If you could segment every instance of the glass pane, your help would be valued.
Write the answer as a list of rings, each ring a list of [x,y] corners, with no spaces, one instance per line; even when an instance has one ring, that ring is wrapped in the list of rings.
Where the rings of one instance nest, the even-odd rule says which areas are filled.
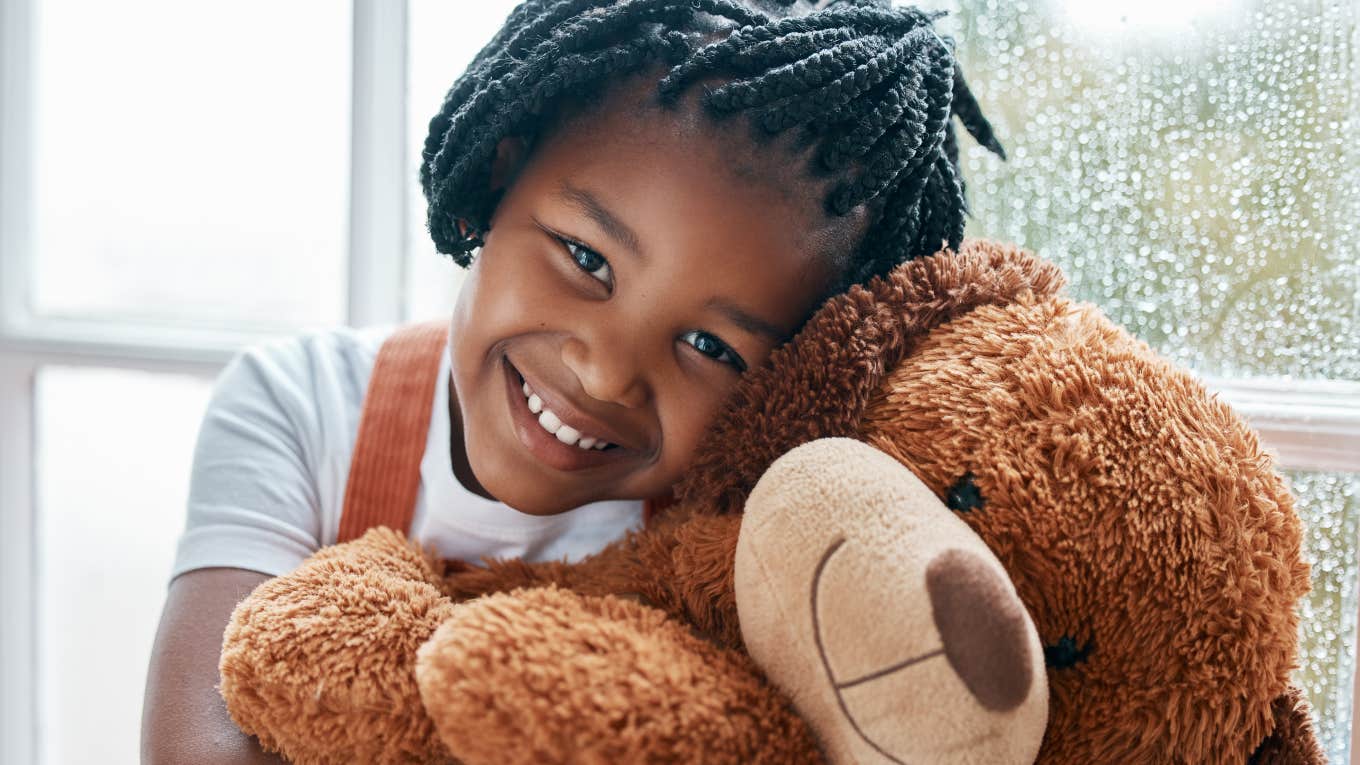
[[[37,4],[34,135],[34,307],[39,313],[273,326],[342,322],[345,292],[350,106],[350,4],[321,0],[188,3],[171,0],[46,0]]]
[[[409,0],[408,110],[409,238],[407,316],[415,320],[450,314],[464,271],[436,251],[425,227],[426,204],[420,189],[418,172],[421,162],[421,153],[431,119],[438,113],[445,94],[473,57],[499,28],[518,0],[480,0],[476,3],[452,3],[447,0]]]
[[[1004,163],[961,134],[964,170],[975,215],[968,234],[1014,240],[1064,265],[1073,281],[1075,293],[1100,305],[1116,320],[1174,358],[1209,374],[1360,379],[1360,227],[1360,84],[1356,78],[1358,4],[1304,0],[925,0],[919,4],[951,11],[939,26],[958,38],[963,71],[1011,157]]]
[[[36,394],[37,545],[36,570],[38,617],[36,626],[39,745],[43,765],[138,762],[140,720],[146,671],[178,535],[182,531],[195,434],[210,392],[210,381],[195,378],[111,370],[46,368],[38,376]]]
[[[1297,508],[1306,525],[1305,547],[1312,567],[1313,588],[1301,611],[1301,654],[1294,680],[1305,690],[1315,709],[1322,746],[1333,764],[1349,763],[1357,606],[1357,541],[1360,537],[1360,474],[1287,472],[1298,502]]]

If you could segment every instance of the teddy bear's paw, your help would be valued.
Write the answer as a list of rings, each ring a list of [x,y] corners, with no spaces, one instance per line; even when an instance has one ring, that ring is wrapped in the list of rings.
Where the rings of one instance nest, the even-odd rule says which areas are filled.
[[[584,596],[558,588],[535,588],[488,596],[456,606],[454,614],[419,651],[417,677],[424,704],[450,751],[466,765],[618,762],[817,763],[822,761],[808,727],[773,688],[769,686],[744,654],[703,641],[659,610],[613,596]]]
[[[421,703],[413,671],[416,649],[448,615],[453,606],[435,584],[440,580],[420,551],[395,532],[379,528],[354,541],[324,549],[291,573],[264,582],[235,609],[225,634],[220,663],[221,691],[232,717],[243,730],[257,737],[265,748],[298,763],[434,763],[451,761]]]
[[[816,732],[830,760],[839,763],[1033,763],[1047,722],[1047,685],[1039,637],[1004,568],[978,536],[958,518],[909,470],[876,448],[849,438],[815,440],[785,454],[764,473],[746,503],[733,573],[743,637],[754,661],[788,694]]]

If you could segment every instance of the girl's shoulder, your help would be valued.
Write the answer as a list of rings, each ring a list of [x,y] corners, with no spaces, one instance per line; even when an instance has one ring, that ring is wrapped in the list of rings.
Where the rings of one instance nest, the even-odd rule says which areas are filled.
[[[253,344],[237,353],[218,378],[200,426],[191,473],[187,518],[172,576],[204,567],[234,567],[278,575],[293,568],[334,534],[343,495],[345,475],[365,393],[376,353],[394,327],[340,328],[305,332]]]
[[[250,345],[240,350],[218,377],[214,399],[238,393],[268,395],[280,403],[318,402],[320,394],[358,405],[367,386],[379,348],[397,327],[387,326],[360,328],[341,327],[313,330],[271,339]]]
[[[238,352],[216,381],[207,412],[209,422],[225,417],[272,427],[300,451],[325,453],[347,448],[353,442],[364,397],[379,348],[397,326],[362,328],[342,327],[308,331],[255,343]]]
[[[300,380],[328,373],[369,374],[381,344],[398,328],[394,325],[362,328],[340,327],[310,330],[259,342],[246,347],[239,351],[229,367],[236,365],[257,366],[268,376],[279,376]]]

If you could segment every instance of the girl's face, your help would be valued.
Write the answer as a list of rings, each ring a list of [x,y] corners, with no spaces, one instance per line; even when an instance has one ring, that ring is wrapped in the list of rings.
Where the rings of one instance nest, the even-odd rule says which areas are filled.
[[[451,343],[455,464],[460,460],[459,435],[478,490],[528,514],[554,514],[597,500],[653,497],[669,490],[689,464],[701,437],[746,369],[760,365],[807,318],[834,274],[829,264],[857,239],[855,219],[828,219],[822,211],[823,187],[805,177],[800,161],[774,147],[748,146],[743,125],[718,128],[691,108],[667,112],[615,97],[620,106],[594,111],[553,131],[516,168],[460,294],[452,319]],[[531,408],[544,409],[571,429],[551,434]],[[616,444],[604,450],[572,445],[576,433]],[[526,398],[525,382],[538,400]]]

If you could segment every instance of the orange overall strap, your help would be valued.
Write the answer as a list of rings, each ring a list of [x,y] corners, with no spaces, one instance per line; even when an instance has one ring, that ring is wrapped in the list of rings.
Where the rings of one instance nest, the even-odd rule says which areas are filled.
[[[439,320],[401,327],[385,340],[378,353],[365,395],[355,447],[353,451],[338,534],[339,543],[355,539],[371,527],[384,526],[408,533],[420,482],[420,467],[425,449],[443,349],[447,339],[447,322]]]

